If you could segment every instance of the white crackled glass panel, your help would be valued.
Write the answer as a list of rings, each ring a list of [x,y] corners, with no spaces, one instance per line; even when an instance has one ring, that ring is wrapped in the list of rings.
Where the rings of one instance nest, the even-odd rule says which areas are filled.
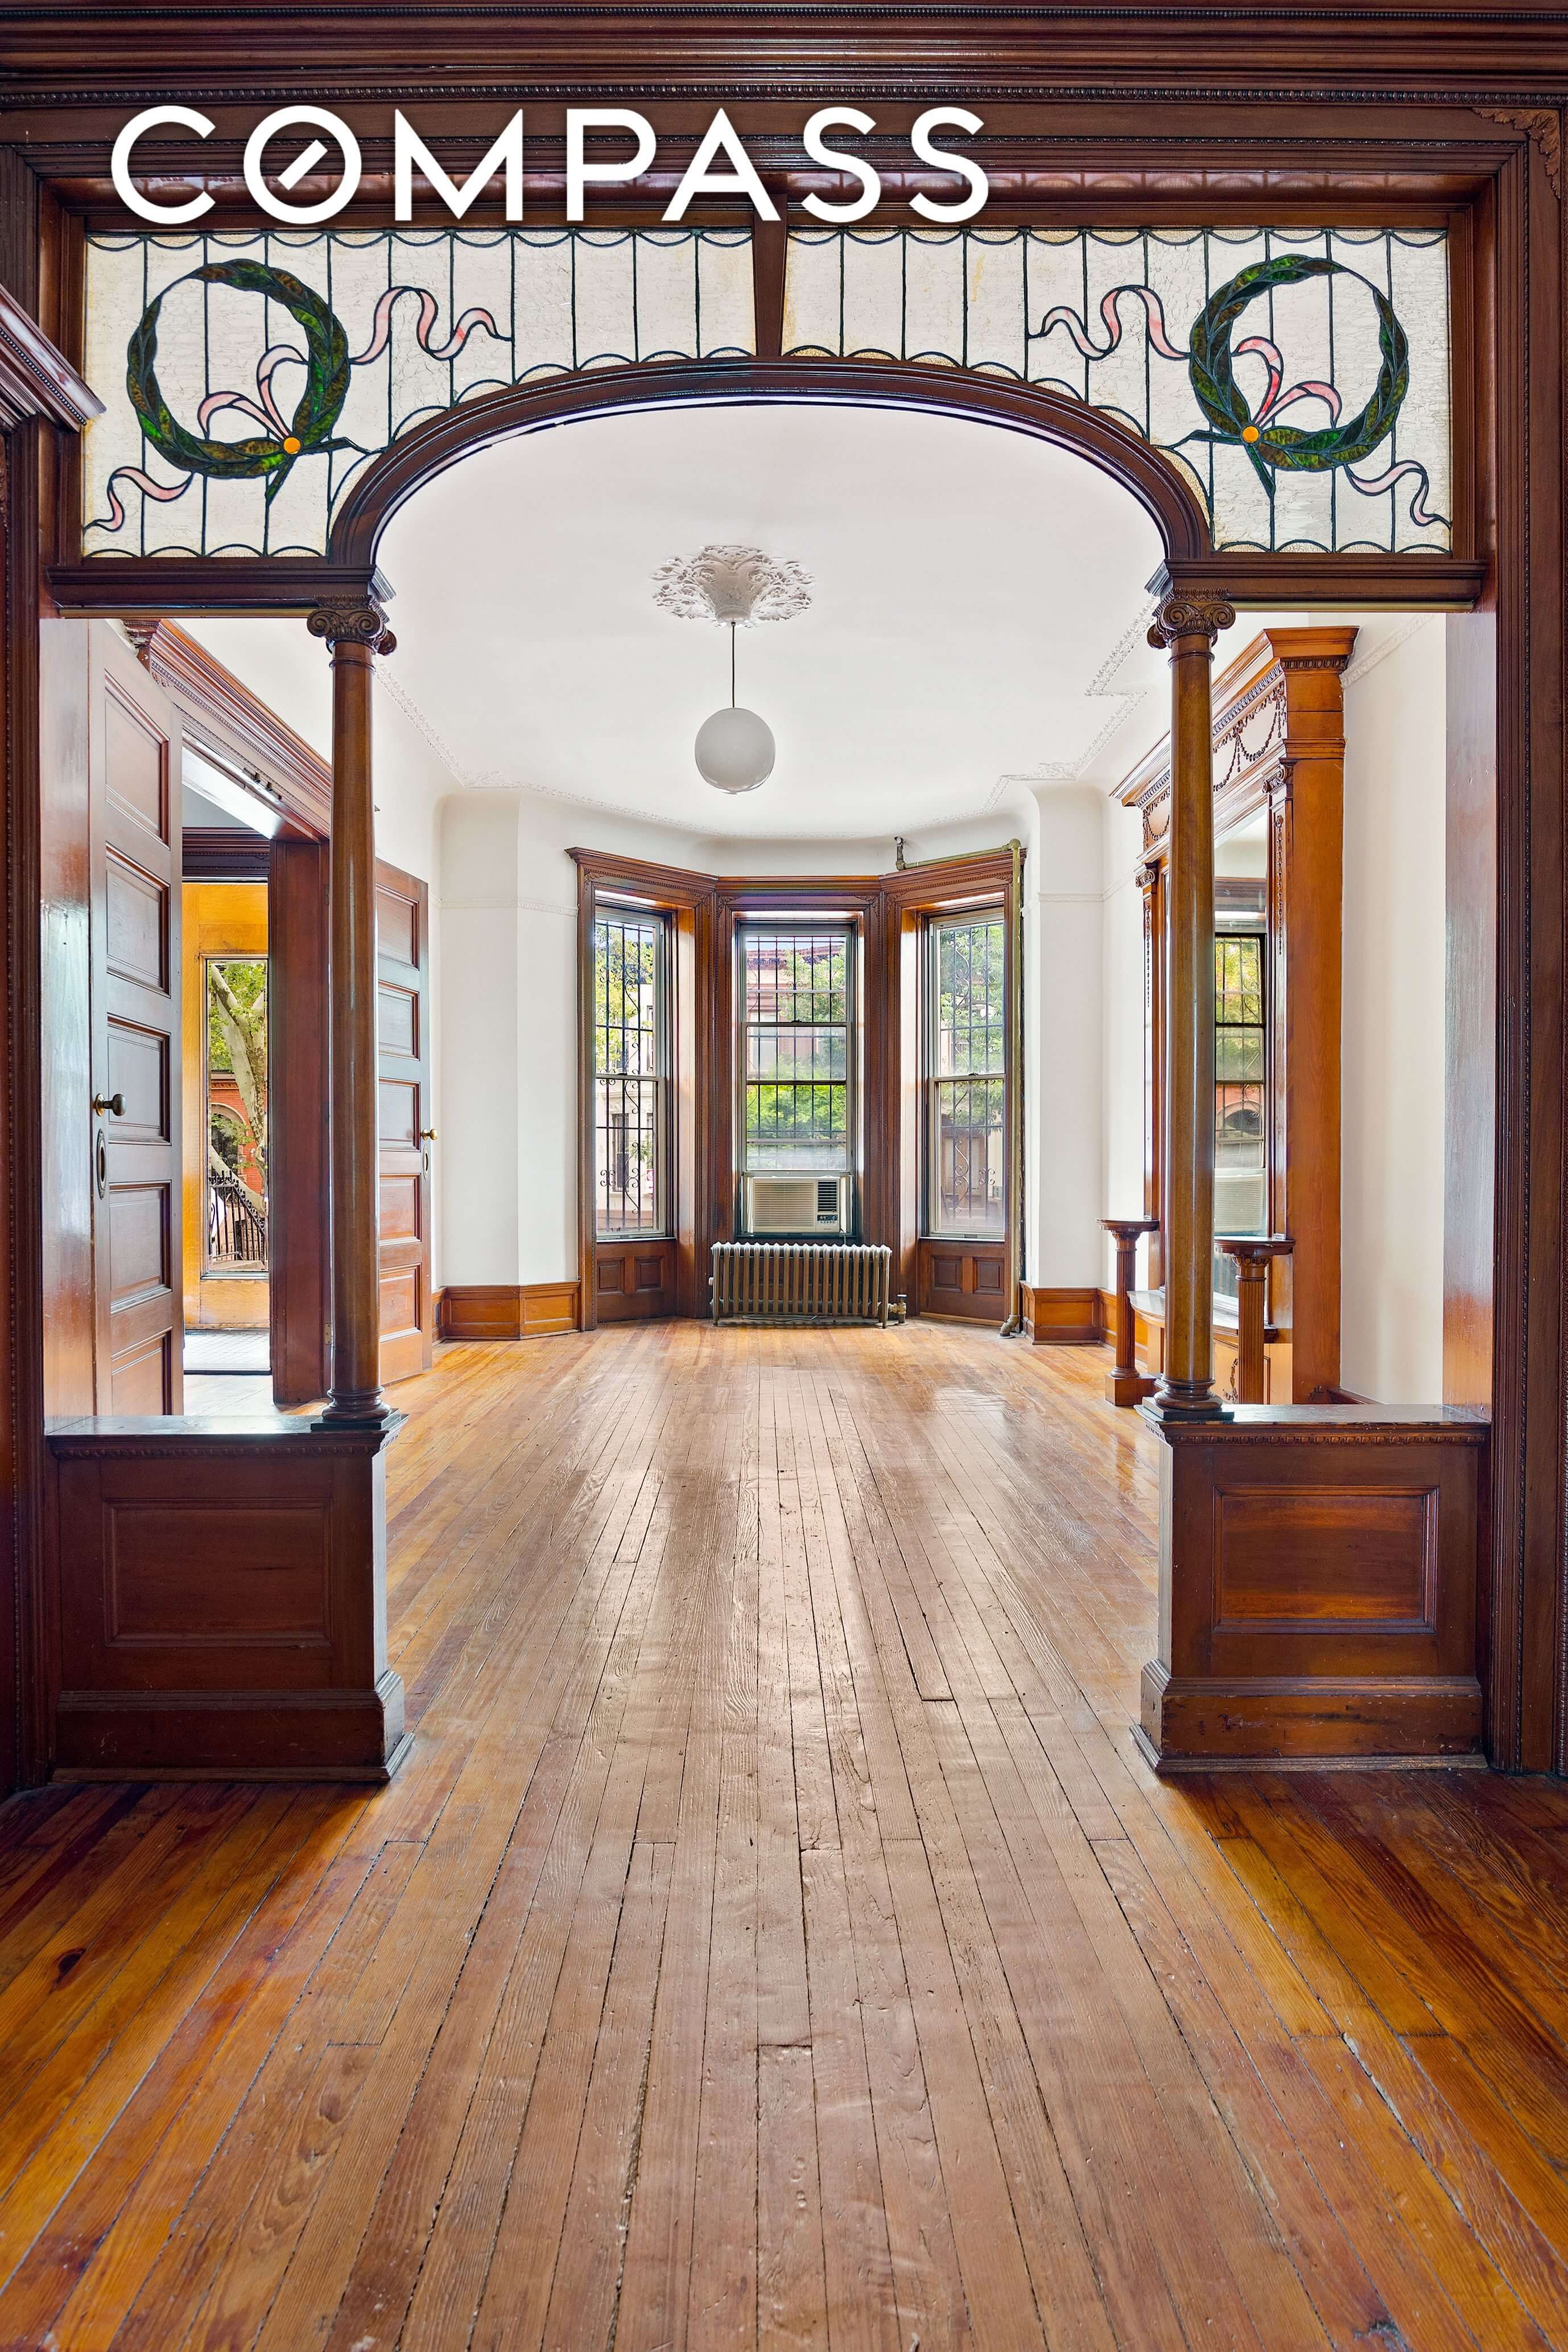
[[[1447,238],[1441,230],[1173,229],[803,230],[790,235],[784,342],[787,356],[888,360],[965,369],[1046,386],[1112,415],[1173,458],[1207,509],[1216,548],[1279,551],[1447,551],[1451,544],[1450,342]]]
[[[331,231],[89,238],[85,373],[106,410],[84,435],[84,551],[90,554],[321,554],[343,495],[373,458],[409,428],[459,404],[537,378],[654,362],[748,355],[754,350],[751,241],[744,230]]]

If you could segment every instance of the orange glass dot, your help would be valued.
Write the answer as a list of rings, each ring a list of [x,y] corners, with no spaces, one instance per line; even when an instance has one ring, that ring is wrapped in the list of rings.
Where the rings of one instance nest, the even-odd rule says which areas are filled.
[[[297,437],[289,436],[284,439],[282,446],[285,453],[290,455],[299,454],[302,444]]]
[[[1252,443],[1257,441],[1260,438],[1259,429],[1254,424],[1242,427],[1241,437],[1244,443]]]

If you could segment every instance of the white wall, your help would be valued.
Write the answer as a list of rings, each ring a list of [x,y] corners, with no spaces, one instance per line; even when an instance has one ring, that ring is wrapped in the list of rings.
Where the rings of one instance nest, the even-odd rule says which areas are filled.
[[[1392,617],[1364,625],[1346,682],[1342,1081],[1342,1384],[1382,1402],[1436,1402],[1443,1394],[1443,1227],[1445,1075],[1445,629],[1443,620]]]
[[[1026,1277],[1032,1286],[1048,1288],[1098,1286],[1100,1283],[1104,1103],[1103,1002],[1103,795],[1097,787],[1062,785],[1039,787],[1037,840],[1029,899],[1037,943],[1026,999],[1035,1041],[1026,1058],[1026,1112],[1033,1148],[1027,1170]]]
[[[442,882],[442,1153],[437,1209],[443,1238],[443,1281],[457,1285],[526,1285],[576,1277],[576,870],[567,850],[584,845],[703,871],[705,845],[682,833],[616,816],[605,818],[572,801],[531,793],[468,790],[440,804],[438,860]]]
[[[1103,1214],[1134,1217],[1143,1213],[1144,1142],[1144,987],[1142,898],[1134,876],[1142,851],[1142,819],[1109,798],[1103,811],[1104,870],[1103,1087]],[[1111,1238],[1102,1235],[1100,1281],[1109,1290],[1115,1281],[1115,1251]],[[1145,1274],[1144,1245],[1140,1244],[1139,1276]]]

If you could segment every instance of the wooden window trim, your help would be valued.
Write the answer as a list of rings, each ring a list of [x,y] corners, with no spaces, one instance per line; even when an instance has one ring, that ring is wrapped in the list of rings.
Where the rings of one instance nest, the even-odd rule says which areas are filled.
[[[1215,837],[1262,809],[1268,814],[1267,994],[1268,1025],[1268,1193],[1270,1231],[1293,1235],[1295,1252],[1270,1264],[1268,1326],[1291,1344],[1295,1402],[1336,1395],[1340,1366],[1341,1192],[1341,1050],[1344,730],[1342,679],[1356,641],[1353,626],[1262,631],[1215,679],[1214,702]],[[1144,906],[1145,1105],[1144,1214],[1163,1220],[1166,950],[1170,749],[1168,735],[1153,747],[1117,788],[1117,800],[1142,815],[1143,850],[1137,874]],[[1151,1235],[1149,1282],[1157,1292],[1164,1276],[1160,1234]]]
[[[637,899],[672,922],[673,1261],[664,1312],[700,1317],[707,1312],[709,1256],[712,1243],[735,1237],[738,1189],[735,1173],[735,929],[743,915],[810,907],[820,918],[857,923],[862,961],[859,1002],[862,1026],[859,1115],[863,1164],[859,1204],[860,1237],[893,1249],[895,1286],[918,1308],[921,1241],[919,969],[923,919],[960,900],[1003,905],[1008,914],[1008,1171],[1005,1303],[1015,1312],[1020,1279],[1022,1087],[1019,934],[1022,898],[1023,848],[1013,845],[900,869],[878,876],[704,874],[578,846],[569,852],[578,870],[578,1251],[584,1329],[598,1321],[592,1174],[592,958],[594,917],[601,897]]]

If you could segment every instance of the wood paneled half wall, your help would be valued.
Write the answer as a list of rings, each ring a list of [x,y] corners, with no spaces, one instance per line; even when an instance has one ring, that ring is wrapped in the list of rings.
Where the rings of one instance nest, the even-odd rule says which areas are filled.
[[[384,1451],[395,1428],[329,1432],[271,1415],[220,1421],[87,1420],[53,1425],[48,1435],[55,1610],[52,1769],[61,1777],[285,1777],[384,1780],[405,1748],[403,1686],[385,1653]]]
[[[512,1340],[574,1330],[580,1327],[579,1285],[574,1281],[519,1286],[446,1286],[437,1296],[437,1332],[442,1340],[481,1341]]]
[[[1216,1761],[1363,1757],[1449,1759],[1479,1753],[1482,1724],[1476,1609],[1479,1538],[1489,1427],[1478,1410],[1286,1406],[1236,1408],[1228,1420],[1161,1424],[1162,1619],[1158,1655],[1142,1676],[1142,1735],[1162,1771],[1212,1768]]]

